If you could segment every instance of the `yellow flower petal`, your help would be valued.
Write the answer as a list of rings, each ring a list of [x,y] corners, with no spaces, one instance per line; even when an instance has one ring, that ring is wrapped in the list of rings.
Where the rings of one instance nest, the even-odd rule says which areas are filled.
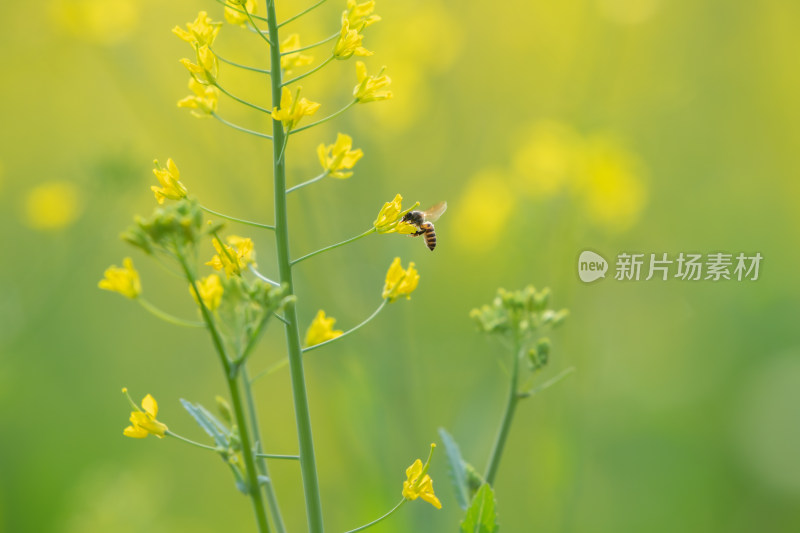
[[[104,278],[98,284],[99,288],[119,293],[128,298],[134,299],[138,297],[141,292],[141,287],[139,275],[133,265],[131,258],[128,257],[123,260],[123,267],[110,266],[104,273]]]
[[[301,87],[297,88],[296,96],[293,98],[290,91],[287,87],[283,87],[281,96],[280,107],[274,107],[272,113],[272,119],[282,121],[287,131],[293,129],[304,116],[311,116],[318,110],[321,104],[307,100],[306,98],[300,98]]]
[[[387,89],[391,83],[391,79],[387,76],[383,74],[385,67],[380,70],[377,76],[370,76],[367,74],[366,65],[359,60],[356,64],[357,78],[359,83],[354,87],[353,94],[356,99],[359,103],[366,103],[376,101],[389,99],[393,97],[393,93]]]
[[[408,269],[402,269],[401,258],[395,258],[387,272],[385,283],[382,295],[383,299],[387,299],[390,303],[395,301],[399,297],[404,296],[410,300],[410,294],[418,287],[419,275],[416,270],[413,262],[409,263]]]
[[[323,143],[319,145],[317,151],[319,159],[323,169],[327,170],[331,177],[342,179],[350,177],[354,173],[342,171],[345,169],[351,169],[363,155],[362,149],[352,150],[352,138],[346,134],[338,133],[336,142],[332,145],[325,146]]]
[[[305,337],[305,346],[308,347],[333,339],[343,334],[343,330],[333,330],[336,319],[332,317],[326,317],[325,312],[320,309],[310,325]]]

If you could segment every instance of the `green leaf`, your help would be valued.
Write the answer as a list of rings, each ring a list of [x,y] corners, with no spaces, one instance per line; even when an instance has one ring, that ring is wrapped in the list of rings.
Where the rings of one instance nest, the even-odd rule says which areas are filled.
[[[194,404],[184,399],[180,399],[181,404],[207,434],[214,439],[215,444],[219,447],[226,449],[230,444],[229,439],[231,431],[207,410],[201,404]]]
[[[456,498],[460,507],[466,510],[469,504],[469,491],[467,481],[467,476],[463,460],[458,446],[452,436],[443,428],[439,428],[439,433],[443,443],[448,460],[450,479],[455,491]]]
[[[495,502],[492,488],[487,484],[483,484],[473,499],[464,519],[461,523],[460,529],[461,533],[496,533],[499,529],[496,519]]]

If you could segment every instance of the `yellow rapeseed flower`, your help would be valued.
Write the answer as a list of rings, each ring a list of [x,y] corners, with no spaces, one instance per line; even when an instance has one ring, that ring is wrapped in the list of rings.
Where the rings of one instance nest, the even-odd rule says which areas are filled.
[[[116,292],[128,298],[135,299],[141,294],[141,285],[139,275],[134,266],[130,257],[126,257],[123,261],[123,267],[117,267],[113,265],[106,270],[104,274],[104,278],[98,283],[98,287],[105,290]]]
[[[351,150],[352,146],[352,139],[349,135],[338,133],[337,138],[335,143],[327,146],[323,143],[318,146],[317,151],[321,165],[328,173],[331,177],[343,179],[352,176],[353,172],[344,172],[343,169],[352,169],[358,160],[363,157],[363,153],[361,149]]]
[[[343,330],[333,330],[336,319],[332,317],[326,317],[324,310],[319,310],[306,333],[304,345],[308,347],[333,339],[343,334]]]
[[[293,98],[291,92],[287,87],[283,87],[281,96],[280,107],[273,107],[272,116],[273,119],[282,121],[287,131],[293,129],[304,116],[312,116],[319,108],[321,104],[310,101],[305,98],[300,98],[300,92],[303,87],[298,87],[295,98]]]
[[[347,8],[342,14],[347,17],[350,26],[360,31],[364,28],[376,22],[381,20],[381,17],[373,14],[375,7],[375,0],[372,0],[358,4],[356,0],[347,0]]]
[[[202,45],[196,48],[196,57],[197,63],[193,63],[190,59],[184,58],[180,59],[180,63],[184,65],[193,77],[200,83],[206,85],[213,85],[218,74],[218,61],[216,57],[207,45]]]
[[[384,204],[373,224],[378,233],[394,233],[409,234],[414,233],[418,230],[415,226],[401,221],[404,215],[419,206],[419,202],[415,203],[410,209],[402,210],[402,196],[398,193],[393,200]]]
[[[201,298],[206,308],[210,311],[216,310],[220,305],[224,290],[219,277],[214,273],[197,281],[197,287]],[[199,305],[199,301],[192,285],[189,288],[190,293]]]
[[[219,91],[216,87],[199,83],[195,78],[190,77],[188,87],[195,95],[189,95],[177,102],[177,106],[191,109],[192,115],[201,118],[207,118],[217,110]]]
[[[410,262],[407,270],[403,269],[400,258],[396,257],[387,272],[382,298],[388,299],[389,303],[393,302],[399,297],[404,296],[410,300],[410,294],[416,289],[419,279],[419,275],[416,270],[414,262]]]
[[[351,29],[349,20],[347,16],[347,12],[344,12],[342,18],[342,26],[340,35],[336,42],[333,53],[334,57],[341,60],[348,59],[354,55],[361,56],[370,56],[374,54],[362,46],[363,36],[358,29]]]
[[[200,11],[194,21],[186,24],[186,30],[176,26],[171,31],[183,40],[193,45],[199,46],[212,44],[220,30],[222,23],[218,22],[212,22],[206,11]]]
[[[383,74],[385,67],[382,67],[377,76],[368,76],[365,63],[357,60],[356,64],[358,83],[354,88],[353,95],[359,103],[365,103],[393,98],[393,93],[387,89],[391,82],[390,78]]]
[[[301,48],[299,34],[293,33],[286,38],[280,45],[281,57],[281,68],[287,73],[299,67],[310,65],[313,61],[313,56],[304,54],[298,52],[290,53],[294,50]]]
[[[431,444],[431,452],[426,463],[423,465],[422,461],[418,459],[410,466],[406,470],[407,479],[403,484],[402,494],[405,499],[410,500],[415,500],[421,498],[438,509],[442,508],[441,503],[434,493],[431,477],[427,473],[435,444]]]
[[[238,25],[246,25],[249,19],[247,15],[241,11],[245,10],[251,14],[256,14],[258,6],[257,0],[227,0],[224,15],[227,22]]]
[[[161,186],[151,186],[151,189],[154,193],[156,199],[159,204],[163,204],[165,199],[179,200],[186,197],[187,190],[180,180],[180,173],[178,168],[172,159],[168,158],[166,168],[161,167],[158,160],[153,161],[156,167],[152,171],[157,178]]]
[[[213,239],[213,245],[218,253],[206,264],[217,270],[224,270],[228,277],[235,275],[240,276],[242,272],[248,265],[253,264],[255,267],[255,254],[253,248],[253,243],[251,239],[232,235],[227,237],[228,244],[223,244],[217,239]]]
[[[156,419],[158,411],[158,406],[156,400],[148,393],[142,401],[142,409],[137,405],[128,397],[129,400],[135,409],[130,416],[131,425],[125,428],[123,432],[124,435],[133,438],[146,438],[150,433],[160,438],[164,437],[168,428],[166,425]],[[127,388],[122,389],[124,394],[128,395]]]

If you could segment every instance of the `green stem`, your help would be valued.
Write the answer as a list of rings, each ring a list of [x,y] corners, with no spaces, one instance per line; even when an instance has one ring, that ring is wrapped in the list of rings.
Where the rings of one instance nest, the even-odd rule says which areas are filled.
[[[311,124],[295,129],[291,130],[290,134],[295,134],[321,124],[330,120],[336,117],[344,112],[358,102],[358,100],[354,99],[344,107],[338,111],[329,116]]]
[[[219,55],[213,48],[209,47],[212,53],[221,61],[225,63],[242,69],[259,73],[269,75],[271,74],[269,70],[263,69],[242,64],[233,61],[225,58]]]
[[[376,310],[366,319],[356,326],[334,338],[302,349],[303,353],[305,353],[326,345],[343,338],[361,328],[375,318],[383,309],[389,300],[384,299]]]
[[[272,140],[272,136],[259,132],[242,127],[228,121],[220,117],[217,113],[212,111],[210,114],[219,121],[224,124],[236,130],[262,138],[268,139]]]
[[[308,50],[316,47],[331,41],[335,39],[340,36],[340,32],[337,32],[327,38],[312,44],[299,48],[282,52],[281,53],[282,56],[300,52]]]
[[[280,509],[272,480],[269,474],[267,464],[265,458],[269,456],[273,458],[277,457],[270,454],[263,454],[261,438],[255,401],[246,365],[243,365],[241,370],[245,397],[247,402],[251,426],[256,445],[256,453],[257,467],[260,475],[269,480],[263,483],[264,488],[274,525],[277,533],[285,533],[286,529],[281,514]],[[241,358],[245,359],[247,348]],[[280,456],[283,458],[288,458],[288,456]]]
[[[256,277],[269,284],[275,287],[280,287],[279,283],[272,280],[264,275],[254,268],[251,264],[248,268]]]
[[[332,54],[324,61],[316,67],[309,71],[303,74],[284,82],[281,86],[287,86],[300,80],[316,72],[325,66],[335,58]]]
[[[199,295],[197,299],[204,320],[207,326],[224,371],[238,428],[247,478],[247,492],[251,499],[258,527],[259,533],[269,533],[270,529],[267,520],[266,510],[261,494],[253,450],[250,439],[247,422],[239,388],[238,373],[232,373],[230,360],[226,352],[222,338],[217,328],[212,315]],[[186,277],[193,289],[195,294],[200,295],[195,277],[184,257],[179,254],[178,258]]]
[[[519,374],[519,366],[520,356],[519,344],[517,341],[513,354],[512,368],[508,398],[501,424],[489,460],[486,472],[484,478],[489,485],[493,487],[499,465],[517,405],[520,398],[517,390]]]
[[[213,210],[202,205],[200,205],[200,208],[209,213],[222,218],[243,224],[274,231],[275,226],[250,221],[241,219],[224,214]]]
[[[341,246],[345,245],[376,232],[376,230],[374,227],[361,234],[346,240],[326,247],[312,252],[290,262],[292,267],[304,260],[317,255],[326,251],[337,248]]]
[[[527,385],[523,387],[524,392],[520,392],[519,395],[520,399],[527,398],[545,390],[556,384],[575,371],[575,367],[569,367],[552,378],[535,387],[531,388]]]
[[[137,300],[146,310],[155,316],[171,324],[188,327],[205,327],[205,323],[196,321],[191,321],[182,319],[169,314],[159,309],[141,297],[138,297]]]
[[[297,19],[311,11],[326,2],[328,0],[320,0],[315,4],[295,15],[289,18],[277,25],[277,29]]]
[[[353,533],[364,530],[382,521],[387,518],[401,507],[408,499],[403,498],[396,506],[387,513],[375,520],[369,523],[352,530],[347,531],[346,533]]]
[[[249,102],[233,94],[228,91],[217,82],[215,80],[214,86],[218,88],[222,92],[229,97],[238,102],[248,106],[259,111],[269,114],[273,111]]]
[[[253,15],[251,14],[245,9],[245,13],[249,20],[253,30],[269,45],[270,49],[278,49],[279,54],[279,47],[272,43],[278,43],[278,41],[272,39],[273,35],[271,31],[269,32],[270,36],[269,39],[258,27],[253,19]],[[271,71],[275,66],[274,62],[271,66]],[[273,0],[268,0],[268,2],[271,1]],[[277,34],[274,35],[277,36]]]
[[[299,445],[301,474],[303,483],[309,533],[322,533],[324,529],[318,477],[316,465],[309,407],[303,366],[296,306],[291,302],[285,310],[287,345]],[[285,160],[281,154],[285,134],[281,121],[273,120],[273,166],[276,231],[276,245],[281,285],[285,284],[288,296],[294,294],[292,267],[290,260],[289,238],[286,190]],[[278,47],[270,47],[271,70],[277,74],[270,77],[272,101],[279,102],[281,97],[280,51]],[[280,43],[274,1],[267,1],[268,28],[271,41]]]
[[[169,430],[164,433],[169,436],[174,437],[189,444],[193,445],[197,447],[209,450],[216,452],[218,452],[221,450],[219,448],[202,444],[181,436]]]
[[[257,453],[255,457],[261,457],[269,459],[292,460],[299,460],[300,459],[299,455],[275,454]]]
[[[329,175],[330,171],[326,170],[326,171],[316,177],[294,186],[286,190],[287,194],[291,192],[302,188],[312,184],[323,179]]]

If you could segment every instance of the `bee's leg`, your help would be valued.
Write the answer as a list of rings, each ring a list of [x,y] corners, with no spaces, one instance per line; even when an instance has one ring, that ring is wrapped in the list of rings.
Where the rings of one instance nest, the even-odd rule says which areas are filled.
[[[425,233],[425,230],[419,230],[412,234],[408,234],[410,235],[408,236],[415,237],[419,236]]]

